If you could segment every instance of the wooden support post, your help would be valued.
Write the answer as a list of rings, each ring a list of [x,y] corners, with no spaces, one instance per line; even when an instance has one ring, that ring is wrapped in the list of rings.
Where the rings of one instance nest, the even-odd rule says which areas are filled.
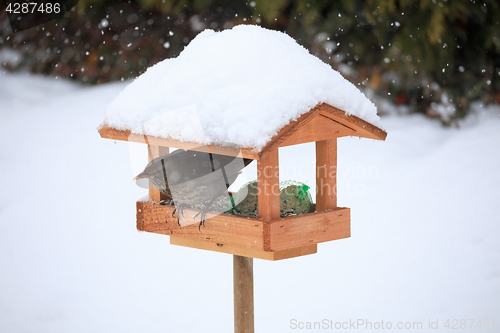
[[[169,154],[169,147],[165,147],[156,145],[148,145],[148,162],[152,160],[157,157]],[[152,200],[156,202],[161,202],[159,201],[163,200],[167,198],[162,194],[160,192],[150,181],[149,184],[149,195]]]
[[[330,139],[316,142],[316,211],[320,212],[329,209],[333,209],[337,207],[337,188],[336,184],[337,172],[337,139]]]
[[[262,218],[266,221],[274,220],[280,218],[280,204],[279,181],[279,161],[278,148],[274,148],[262,156],[260,160],[257,161],[258,195],[258,212],[259,218]]]
[[[254,333],[254,310],[253,287],[253,258],[245,257],[233,254],[234,312],[234,321],[235,333]],[[258,209],[259,217],[267,221],[280,218],[279,174],[279,169],[278,148],[274,148],[265,154],[257,161],[258,197]],[[265,222],[264,231],[264,249],[268,251],[270,247],[269,230],[269,224]]]
[[[254,304],[253,281],[253,258],[246,257],[235,255],[233,255],[233,276],[234,298],[234,333],[254,333]]]

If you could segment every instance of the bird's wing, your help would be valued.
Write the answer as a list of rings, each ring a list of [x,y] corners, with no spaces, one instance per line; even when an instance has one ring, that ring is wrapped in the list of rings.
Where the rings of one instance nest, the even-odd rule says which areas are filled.
[[[199,179],[198,183],[203,184],[207,184],[224,179],[222,171],[223,168],[230,185],[234,181],[241,170],[253,160],[250,160],[237,157],[206,153],[201,152],[177,150],[173,153],[165,156],[164,159],[167,178],[170,186],[179,184]]]

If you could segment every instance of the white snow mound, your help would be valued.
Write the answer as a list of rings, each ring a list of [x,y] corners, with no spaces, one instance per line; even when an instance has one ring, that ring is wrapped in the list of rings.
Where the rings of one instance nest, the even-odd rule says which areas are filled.
[[[250,25],[241,25],[221,32],[206,30],[196,36],[177,58],[167,59],[151,67],[123,90],[108,108],[104,122],[115,128],[141,133],[141,128],[146,128],[147,134],[155,136],[205,144],[221,144],[260,149],[283,127],[321,102],[327,103],[378,126],[379,122],[375,105],[359,90],[336,71],[313,55],[286,34]]]

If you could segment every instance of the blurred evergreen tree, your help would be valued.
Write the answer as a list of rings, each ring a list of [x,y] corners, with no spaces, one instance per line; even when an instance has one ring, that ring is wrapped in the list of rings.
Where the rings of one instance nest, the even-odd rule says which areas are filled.
[[[150,66],[166,58],[177,56],[197,33],[206,28],[221,30],[240,24],[251,23],[286,32],[324,61],[329,63],[355,84],[361,87],[374,98],[388,99],[397,105],[407,105],[406,109],[425,113],[449,122],[464,115],[473,100],[500,103],[500,3],[495,0],[340,0],[336,1],[280,0],[273,1],[261,0],[238,1],[220,0],[131,0],[126,2],[110,0],[80,0],[76,9],[59,19],[40,27],[12,35],[7,28],[5,18],[0,14],[0,47],[11,47],[23,53],[23,61],[10,69],[25,68],[37,72],[75,78],[88,83],[106,82],[137,76]]]
[[[283,0],[275,1],[255,0],[255,12],[253,17],[262,20],[262,25],[286,31],[325,61],[329,62],[355,83],[365,85],[379,94],[384,95],[396,104],[407,104],[417,111],[422,111],[432,116],[437,116],[446,122],[465,114],[471,101],[478,100],[500,103],[500,3],[495,0],[474,1],[470,0],[353,0],[327,1]]]

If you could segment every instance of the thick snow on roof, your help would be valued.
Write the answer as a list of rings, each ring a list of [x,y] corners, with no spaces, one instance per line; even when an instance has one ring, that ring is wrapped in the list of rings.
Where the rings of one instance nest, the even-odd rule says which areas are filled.
[[[282,128],[321,102],[327,103],[378,126],[379,122],[375,105],[365,97],[363,93],[329,66],[311,54],[288,35],[256,26],[242,25],[220,32],[206,30],[197,35],[178,57],[165,60],[153,66],[127,86],[109,106],[104,121],[114,128],[142,133],[141,128],[149,135],[208,144],[230,144],[248,148],[262,148]]]

